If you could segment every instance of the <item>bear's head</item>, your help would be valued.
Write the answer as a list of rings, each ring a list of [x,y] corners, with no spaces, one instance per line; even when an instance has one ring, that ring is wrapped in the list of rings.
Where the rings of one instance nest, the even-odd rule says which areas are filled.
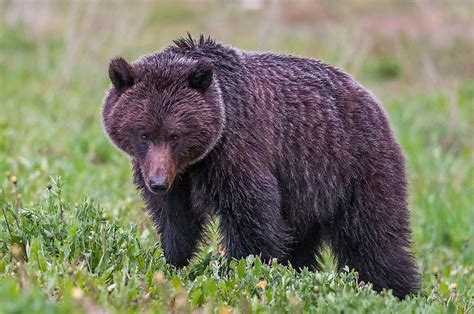
[[[210,60],[205,58],[197,60],[160,54],[141,58],[131,65],[122,58],[115,58],[110,62],[109,76],[112,83],[104,102],[102,113],[105,130],[111,141],[134,160],[138,165],[147,188],[154,193],[162,193],[168,191],[177,175],[184,172],[186,167],[204,158],[218,142],[225,124],[225,114],[220,89]]]

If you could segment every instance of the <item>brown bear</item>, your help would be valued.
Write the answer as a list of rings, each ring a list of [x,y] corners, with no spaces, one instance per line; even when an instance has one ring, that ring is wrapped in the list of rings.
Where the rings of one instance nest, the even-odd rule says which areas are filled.
[[[141,192],[159,232],[166,261],[178,267],[185,266],[193,255],[204,232],[204,225],[213,217],[217,217],[225,251],[228,259],[256,255],[267,261],[274,258],[299,270],[305,266],[316,271],[322,243],[327,243],[331,248],[339,267],[348,266],[358,271],[361,280],[372,283],[375,290],[390,289],[400,298],[418,290],[419,280],[413,256],[409,253],[410,239],[409,213],[407,207],[407,187],[403,154],[395,139],[381,105],[369,92],[342,71],[316,60],[270,53],[246,52],[201,36],[197,41],[190,37],[176,40],[173,45],[130,64],[120,57],[110,62],[109,75],[112,83],[103,106],[103,121],[106,132],[113,143],[131,158],[135,184]]]

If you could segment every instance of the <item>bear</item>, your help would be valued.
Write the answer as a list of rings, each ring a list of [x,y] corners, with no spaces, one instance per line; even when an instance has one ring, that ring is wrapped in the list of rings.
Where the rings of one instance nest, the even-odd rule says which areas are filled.
[[[419,277],[413,254],[410,253],[411,235],[407,202],[407,185],[404,156],[395,138],[381,104],[362,86],[341,70],[317,60],[266,52],[251,52],[238,49],[204,36],[194,38],[188,34],[160,51],[140,58],[131,64],[121,57],[113,58],[109,66],[111,85],[104,99],[102,116],[105,132],[113,144],[130,157],[134,183],[139,190],[158,232],[166,261],[179,268],[187,265],[204,237],[207,222],[217,218],[223,247],[228,260],[255,255],[266,261],[275,259],[298,270],[305,268],[318,271],[322,244],[328,245],[339,269],[346,266],[357,271],[361,280],[371,283],[375,290],[391,289],[399,299],[419,291]]]

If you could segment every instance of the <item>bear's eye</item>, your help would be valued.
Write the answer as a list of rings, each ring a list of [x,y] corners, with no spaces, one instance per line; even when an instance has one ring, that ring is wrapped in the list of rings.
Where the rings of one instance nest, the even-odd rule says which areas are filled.
[[[149,141],[149,136],[147,134],[143,134],[140,136],[141,140],[147,142],[145,141]]]
[[[176,142],[179,138],[179,136],[175,134],[171,134],[169,137],[169,141],[174,142]]]

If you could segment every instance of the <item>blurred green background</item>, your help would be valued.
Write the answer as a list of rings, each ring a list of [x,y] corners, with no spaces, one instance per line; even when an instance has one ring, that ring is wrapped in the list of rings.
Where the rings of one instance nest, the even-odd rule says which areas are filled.
[[[419,302],[440,310],[463,312],[472,309],[474,290],[473,124],[474,120],[474,3],[468,0],[442,1],[276,1],[250,0],[232,1],[202,0],[190,1],[4,1],[0,2],[0,155],[2,223],[0,238],[0,300],[21,312],[36,303],[21,302],[25,289],[20,280],[30,281],[31,297],[40,307],[49,304],[67,304],[67,295],[74,297],[74,285],[89,297],[95,309],[134,311],[147,307],[141,302],[134,303],[121,294],[129,293],[141,295],[140,289],[128,286],[124,291],[100,289],[102,282],[82,280],[70,275],[52,282],[47,277],[59,276],[58,268],[65,270],[80,264],[82,253],[78,251],[74,258],[48,257],[47,250],[42,251],[54,270],[45,271],[36,264],[19,262],[11,250],[17,244],[30,254],[32,238],[41,246],[45,238],[26,228],[30,221],[25,213],[44,211],[53,224],[62,222],[51,218],[57,208],[66,210],[66,217],[74,217],[86,197],[97,204],[96,210],[125,230],[131,227],[138,239],[152,247],[157,238],[131,182],[128,160],[108,142],[102,131],[100,108],[109,83],[107,74],[108,62],[112,57],[120,55],[132,60],[165,47],[188,31],[196,37],[201,33],[245,50],[270,51],[316,58],[343,69],[369,89],[382,101],[406,155],[410,184],[410,208],[412,212],[413,246],[423,277],[423,293],[406,305],[418,306]],[[252,290],[234,302],[218,295],[198,302],[192,301],[193,277],[186,273],[177,276],[188,295],[188,310],[200,309],[207,304],[209,311],[243,309],[244,300],[269,311],[271,302]],[[153,285],[150,273],[164,272],[167,281],[174,271],[151,267],[142,273],[137,269],[136,277]],[[219,247],[213,240],[203,252],[218,260]],[[85,267],[83,278],[97,278],[103,271]],[[62,184],[53,188],[55,195],[49,195],[47,185],[60,175]],[[321,303],[306,301],[301,309],[322,310]],[[359,293],[355,289],[339,306],[345,309]],[[373,296],[374,309],[384,309],[384,299]],[[81,221],[71,218],[69,227],[85,228]],[[329,277],[333,269],[331,261],[327,259],[325,269]],[[170,311],[164,295],[155,298]],[[151,261],[161,262],[161,256],[151,254]],[[90,310],[82,300],[77,310]],[[178,294],[180,288],[175,285],[169,289]],[[115,279],[105,279],[108,288]],[[12,175],[18,179],[16,186],[12,182]],[[38,233],[47,227],[38,225]]]

